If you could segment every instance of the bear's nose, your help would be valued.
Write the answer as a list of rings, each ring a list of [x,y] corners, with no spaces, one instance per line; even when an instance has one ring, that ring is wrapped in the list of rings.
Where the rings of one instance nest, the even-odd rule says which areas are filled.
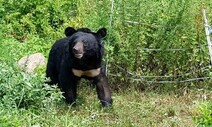
[[[76,55],[77,54],[79,53],[79,49],[75,47],[74,46],[73,51]]]
[[[81,42],[77,42],[72,49],[74,54],[83,54],[83,43]]]
[[[73,47],[73,53],[76,54],[83,54],[83,49],[79,47]]]

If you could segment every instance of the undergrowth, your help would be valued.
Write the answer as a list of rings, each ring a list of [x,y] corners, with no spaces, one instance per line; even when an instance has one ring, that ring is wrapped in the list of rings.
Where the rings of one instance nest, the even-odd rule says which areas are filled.
[[[0,126],[4,127],[43,126],[61,127],[76,126],[167,126],[211,126],[212,122],[210,101],[211,97],[211,69],[209,61],[208,52],[202,20],[202,8],[206,8],[209,22],[211,22],[211,10],[212,6],[210,2],[205,0],[195,1],[196,0],[186,1],[182,0],[176,1],[171,0],[157,1],[135,0],[100,1],[92,0],[68,0],[70,1],[58,0],[54,1],[50,0],[21,0],[17,2],[13,0],[0,0],[0,27],[0,69]],[[80,27],[88,27],[94,30],[105,26],[108,30],[108,35],[104,42],[106,49],[105,61],[108,67],[108,74],[109,82],[113,92],[114,105],[112,109],[101,109],[94,89],[89,87],[83,82],[79,87],[78,107],[74,108],[64,103],[59,89],[45,85],[45,66],[36,69],[35,74],[28,74],[21,71],[17,66],[17,61],[22,57],[29,54],[40,52],[48,58],[48,53],[51,46],[56,40],[64,36],[64,28],[68,26],[79,28]],[[202,93],[201,89],[207,91]]]

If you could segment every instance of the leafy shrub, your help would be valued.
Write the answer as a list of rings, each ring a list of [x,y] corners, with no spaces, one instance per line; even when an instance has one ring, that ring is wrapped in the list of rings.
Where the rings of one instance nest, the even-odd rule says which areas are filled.
[[[48,42],[53,43],[57,39],[63,35],[64,28],[67,26],[80,27],[88,27],[94,30],[102,26],[108,28],[108,35],[105,42],[106,50],[106,60],[108,64],[109,72],[112,81],[117,82],[114,84],[128,84],[131,82],[141,84],[153,84],[159,81],[169,81],[179,83],[178,81],[184,81],[188,79],[192,79],[206,77],[210,77],[211,68],[207,68],[209,64],[208,49],[206,43],[204,27],[202,20],[201,8],[207,8],[207,12],[211,12],[211,5],[209,1],[197,1],[193,0],[189,1],[180,0],[176,1],[172,0],[157,1],[131,0],[104,1],[88,0],[58,0],[54,1],[50,0],[43,0],[32,1],[20,0],[18,3],[13,1],[1,0],[0,5],[0,15],[3,33],[4,35],[11,36],[22,42],[29,42],[26,53],[30,50],[40,51],[46,54],[50,46]],[[212,15],[207,13],[209,21]],[[37,47],[37,49],[29,47]]]
[[[198,114],[195,116],[194,115],[194,119],[198,125],[198,127],[205,127],[212,126],[212,102],[204,102],[206,103],[202,103],[197,109]]]
[[[7,32],[12,34],[13,36],[21,41],[25,41],[27,33],[28,34],[34,34],[38,35],[42,37],[53,36],[58,36],[58,34],[64,31],[60,31],[61,27],[64,28],[64,25],[75,16],[75,2],[72,0],[67,1],[63,0],[55,0],[57,1],[49,0],[35,0],[37,1],[29,0],[19,0],[21,1],[17,2],[14,0],[6,1],[8,0],[1,0],[0,7],[0,18],[5,20],[1,20],[1,23],[6,24],[5,28]]]
[[[3,110],[4,109],[0,108],[1,112],[0,115],[0,126],[3,127],[20,127],[22,125],[21,121],[17,119],[18,118],[11,115],[13,114],[6,114],[1,111]]]
[[[186,1],[168,1],[164,2],[158,1],[154,2],[150,1],[144,3],[141,1],[137,1],[135,0],[130,2],[124,1],[115,3],[117,6],[115,11],[114,16],[115,17],[113,26],[114,30],[112,31],[119,31],[118,36],[119,40],[114,43],[109,43],[114,46],[112,57],[111,64],[116,66],[112,66],[112,70],[117,70],[117,65],[121,68],[123,68],[123,70],[118,69],[117,73],[121,71],[121,75],[126,78],[135,76],[136,74],[138,79],[140,75],[158,76],[171,75],[175,77],[180,76],[177,78],[186,78],[181,76],[185,72],[191,71],[190,67],[196,68],[192,71],[196,71],[197,68],[201,68],[200,65],[207,65],[208,57],[196,57],[201,55],[198,48],[196,50],[196,45],[205,41],[204,31],[202,24],[196,24],[201,22],[198,8],[202,5]],[[185,49],[187,50],[172,51],[168,51],[165,49]],[[194,77],[202,74],[202,72],[197,73],[191,72]],[[207,48],[201,49],[203,54],[207,54]],[[152,51],[147,49],[160,49],[159,51],[155,50]],[[197,33],[197,29],[202,30],[201,33]],[[125,71],[133,72],[131,76],[130,74]],[[193,27],[197,25],[199,26],[199,28]],[[195,21],[195,16],[198,17]],[[193,8],[194,4],[196,8]],[[192,62],[188,62],[189,59]]]
[[[53,88],[49,86],[44,84],[44,78],[36,74],[29,74],[22,72],[18,69],[17,69],[15,65],[8,65],[1,61],[0,66],[1,69],[0,74],[0,104],[4,105],[6,107],[11,108],[9,107],[16,108],[26,108],[24,109],[33,108],[38,109],[40,108],[47,107],[54,104],[61,99],[61,95],[60,91],[56,88]]]

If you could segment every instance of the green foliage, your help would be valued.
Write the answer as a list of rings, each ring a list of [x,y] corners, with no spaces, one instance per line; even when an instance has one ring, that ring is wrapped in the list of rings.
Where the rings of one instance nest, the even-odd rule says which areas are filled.
[[[1,63],[0,66],[1,70],[0,75],[0,104],[4,105],[6,107],[11,108],[9,107],[18,108],[26,108],[32,107],[36,109],[38,108],[42,108],[49,105],[53,104],[56,102],[61,99],[61,95],[58,89],[50,87],[51,86],[45,85],[44,84],[44,78],[41,77],[35,74],[33,75],[27,74],[23,72],[22,72],[14,66],[13,65],[9,65],[9,66],[4,63]]]
[[[202,21],[202,8],[206,8],[209,13],[211,5],[208,1],[203,0],[199,1],[169,0],[158,1],[134,0],[130,1],[126,0],[108,1],[84,0],[58,1],[46,0],[30,1],[22,0],[18,2],[1,0],[0,11],[1,23],[5,25],[2,28],[2,34],[8,36],[12,37],[22,42],[28,42],[23,47],[23,53],[41,52],[47,55],[52,43],[57,39],[64,36],[64,29],[66,26],[81,27],[88,27],[95,31],[102,26],[108,28],[108,35],[105,41],[106,53],[105,60],[108,62],[109,74],[114,76],[111,81],[117,81],[125,84],[129,82],[146,83],[164,80],[173,81],[179,81],[193,78],[206,77],[210,76],[211,68],[204,69],[209,64],[208,49],[206,45],[205,33]],[[140,76],[157,76],[152,78],[140,78]],[[209,20],[212,14],[208,14]],[[149,49],[159,49],[157,50],[147,50]],[[156,77],[158,76],[166,76],[164,77]]]
[[[110,55],[109,59],[111,64],[112,71],[118,70],[114,73],[120,73],[120,69],[117,70],[117,65],[124,70],[120,75],[126,79],[133,76],[125,71],[133,72],[133,75],[142,76],[173,76],[173,79],[164,79],[167,80],[175,80],[175,76],[178,80],[182,80],[188,78],[205,76],[206,72],[198,69],[209,65],[208,50],[206,46],[202,47],[205,43],[205,37],[201,14],[202,3],[200,2],[179,0],[177,1],[144,1],[133,1],[129,2],[126,0],[114,2],[116,7],[114,11],[113,31],[119,32],[115,35],[117,40],[110,43],[114,48]],[[167,50],[168,49],[180,49],[175,51]],[[149,49],[160,49],[153,51],[147,49]],[[186,76],[185,72],[190,72]],[[157,80],[165,80],[163,79],[154,79]]]
[[[64,28],[68,26],[77,27],[90,27],[93,31],[105,26],[108,30],[108,35],[105,40],[106,54],[105,59],[107,63],[109,75],[109,82],[114,89],[121,89],[125,87],[132,89],[137,86],[153,86],[154,82],[166,80],[171,81],[176,81],[176,85],[169,84],[163,85],[159,88],[165,87],[168,91],[179,88],[177,81],[185,80],[190,78],[211,77],[211,68],[207,67],[209,64],[208,49],[206,43],[204,28],[202,21],[202,8],[206,8],[209,23],[212,24],[212,16],[211,12],[212,6],[211,1],[207,0],[192,0],[188,1],[182,0],[164,0],[158,1],[136,0],[114,0],[114,2],[107,0],[38,0],[21,0],[17,1],[13,0],[0,0],[0,48],[0,122],[0,126],[31,126],[35,125],[42,126],[141,126],[182,126],[186,123],[185,127],[193,124],[187,123],[187,116],[180,116],[180,112],[186,112],[183,107],[191,108],[187,102],[187,97],[181,106],[178,101],[171,106],[170,98],[156,98],[160,95],[139,95],[136,97],[132,97],[132,91],[123,95],[114,95],[114,110],[110,110],[106,112],[100,109],[96,94],[93,90],[87,89],[83,89],[80,94],[84,96],[78,98],[80,110],[71,108],[65,104],[55,105],[61,98],[61,94],[57,88],[51,88],[44,84],[45,67],[37,68],[34,74],[27,74],[20,71],[16,66],[16,62],[22,57],[32,53],[41,52],[47,57],[51,45],[58,39],[64,36]],[[201,126],[211,126],[211,103],[205,103],[198,108],[199,114],[193,119]],[[191,85],[200,87],[205,86],[210,89],[212,80],[202,80],[199,82],[191,82]],[[179,117],[186,121],[180,123],[177,117]],[[147,49],[159,49],[153,51]],[[149,78],[145,78],[145,76],[153,76]],[[180,49],[178,50],[168,50],[170,49]],[[193,99],[189,101],[193,104]],[[180,106],[173,107],[175,104]],[[85,96],[86,99],[81,99]]]
[[[199,127],[205,127],[212,126],[212,102],[206,102],[201,104],[200,104],[197,109],[198,114],[195,116],[194,115],[194,120],[195,120],[198,126]]]
[[[1,0],[0,13],[0,18],[5,20],[1,20],[1,23],[6,24],[7,24],[7,26],[3,28],[13,36],[18,39],[22,41],[26,39],[27,34],[40,35],[38,36],[44,37],[51,36],[49,37],[54,37],[60,35],[61,32],[63,32],[64,26],[69,21],[67,20],[72,20],[72,16],[75,16],[75,12],[76,8],[75,2],[73,0],[65,1],[58,0],[54,1],[50,0],[35,0],[37,1],[29,0],[22,0],[18,2],[14,0]]]
[[[13,116],[16,115],[11,113],[11,111],[9,115],[9,113],[5,113],[4,110],[4,108],[2,107],[0,107],[1,112],[0,113],[0,126],[3,127],[19,127],[23,124],[21,124],[21,120],[20,119],[19,120],[17,116]]]
[[[12,63],[11,61],[6,63],[2,60],[0,63],[1,72],[0,70],[0,126],[3,127],[18,127],[22,126],[26,124],[29,126],[36,124],[37,120],[38,120],[37,116],[38,116],[43,112],[52,114],[56,112],[56,107],[57,103],[61,101],[62,97],[62,95],[59,89],[55,87],[51,87],[48,85],[44,84],[45,80],[44,76],[43,78],[43,73],[41,74],[37,73],[33,74],[28,74],[23,72],[18,68],[16,64]],[[29,118],[32,117],[33,119]]]

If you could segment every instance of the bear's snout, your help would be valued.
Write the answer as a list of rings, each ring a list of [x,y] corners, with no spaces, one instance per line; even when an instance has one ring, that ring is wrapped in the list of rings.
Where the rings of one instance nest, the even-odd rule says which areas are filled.
[[[73,50],[74,56],[79,59],[81,59],[82,58],[84,53],[83,44],[82,42],[77,42],[74,46],[72,50]]]

